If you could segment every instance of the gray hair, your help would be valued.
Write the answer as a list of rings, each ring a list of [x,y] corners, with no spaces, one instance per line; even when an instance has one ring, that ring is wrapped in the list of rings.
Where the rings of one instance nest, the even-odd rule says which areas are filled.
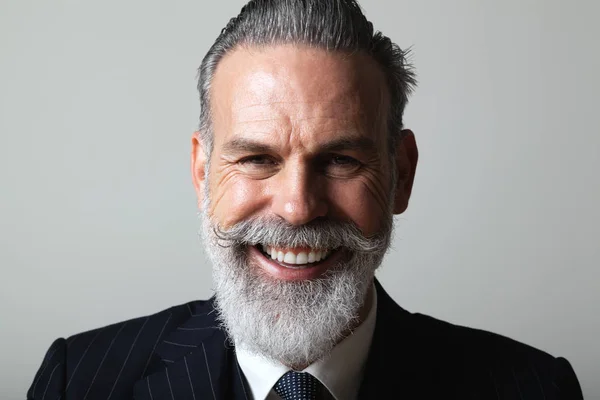
[[[403,114],[408,98],[416,84],[416,79],[412,66],[407,60],[408,50],[403,50],[380,32],[373,29],[373,24],[366,19],[358,3],[354,0],[251,0],[242,9],[239,15],[230,20],[204,58],[199,69],[198,89],[200,96],[200,124],[201,140],[209,162],[213,147],[213,136],[211,124],[210,89],[214,73],[221,59],[231,50],[242,45],[250,45],[259,46],[281,44],[301,44],[322,48],[328,51],[338,51],[351,53],[362,51],[374,58],[382,68],[388,84],[391,108],[388,114],[389,142],[392,152],[403,128]]]

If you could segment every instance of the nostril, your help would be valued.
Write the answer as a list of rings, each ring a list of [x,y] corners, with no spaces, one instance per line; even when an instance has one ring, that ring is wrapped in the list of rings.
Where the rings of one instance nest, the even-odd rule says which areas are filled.
[[[316,219],[317,218],[325,216],[327,210],[324,204],[314,201],[299,201],[296,199],[286,202],[284,207],[285,219],[296,225],[305,224]]]
[[[280,185],[277,192],[273,196],[271,205],[273,212],[292,225],[303,225],[319,217],[324,217],[327,213],[327,206],[324,198],[321,197],[321,194],[315,193],[313,189],[309,190],[300,190],[296,187],[292,187],[285,185]]]

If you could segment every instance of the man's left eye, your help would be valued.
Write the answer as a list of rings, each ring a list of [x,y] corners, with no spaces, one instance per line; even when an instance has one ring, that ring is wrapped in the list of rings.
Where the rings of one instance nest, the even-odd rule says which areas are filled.
[[[332,177],[347,177],[351,176],[360,170],[362,163],[356,159],[352,157],[344,155],[332,155],[326,159],[323,167],[323,171],[328,175]]]
[[[331,157],[331,163],[337,166],[356,166],[360,164],[359,161],[349,156],[339,155],[335,155]]]

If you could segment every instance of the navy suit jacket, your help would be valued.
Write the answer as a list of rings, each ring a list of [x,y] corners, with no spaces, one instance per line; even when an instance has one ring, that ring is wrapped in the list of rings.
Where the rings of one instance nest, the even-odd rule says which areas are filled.
[[[44,400],[111,400],[132,399],[147,400],[252,399],[249,387],[237,362],[234,347],[216,321],[213,299],[206,301],[196,301],[173,307],[153,315],[134,319],[57,340],[50,347],[27,393],[27,399]],[[378,296],[376,327],[358,399],[519,399],[528,400],[583,399],[579,383],[569,362],[500,335],[450,324],[424,315],[410,313],[399,307],[376,281]]]

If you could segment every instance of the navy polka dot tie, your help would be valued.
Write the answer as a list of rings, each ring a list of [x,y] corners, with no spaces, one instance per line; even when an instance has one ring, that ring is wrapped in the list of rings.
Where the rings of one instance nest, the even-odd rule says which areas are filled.
[[[314,400],[319,399],[322,385],[315,377],[308,373],[289,371],[278,380],[274,387],[274,391],[284,400]]]

